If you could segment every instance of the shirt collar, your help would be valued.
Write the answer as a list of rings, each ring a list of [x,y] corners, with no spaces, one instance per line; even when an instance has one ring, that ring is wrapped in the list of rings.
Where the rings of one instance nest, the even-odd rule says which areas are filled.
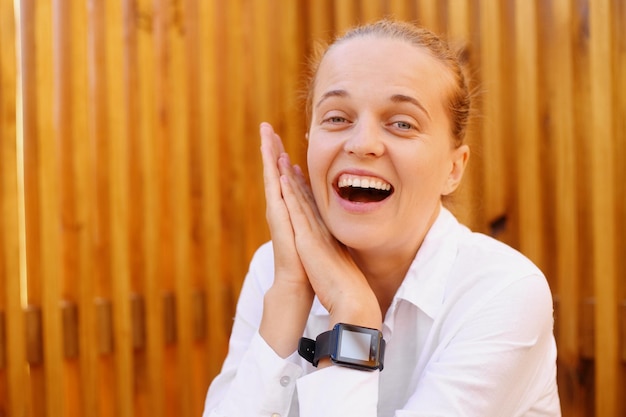
[[[391,309],[395,308],[398,300],[405,300],[415,305],[431,318],[436,316],[443,301],[447,277],[457,253],[458,239],[457,231],[459,224],[455,217],[446,208],[441,207],[440,213],[428,232],[419,250],[395,296]],[[316,296],[312,308],[312,315],[324,315],[329,314]]]
[[[438,216],[426,236],[406,276],[396,294],[395,299],[403,299],[415,305],[431,318],[436,316],[443,302],[447,279],[458,250],[458,221],[446,208],[442,207]]]

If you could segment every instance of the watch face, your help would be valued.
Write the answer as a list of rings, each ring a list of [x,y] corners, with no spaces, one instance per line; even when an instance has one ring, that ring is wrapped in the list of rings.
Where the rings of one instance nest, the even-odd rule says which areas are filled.
[[[370,350],[372,337],[370,334],[344,329],[339,342],[338,351],[339,355],[345,357],[363,361],[369,361],[370,357]]]
[[[378,354],[380,342],[380,333],[378,330],[345,324],[338,324],[334,333],[336,338],[333,342],[335,343],[335,349],[332,349],[331,359],[336,363],[361,369],[375,369],[379,367]]]

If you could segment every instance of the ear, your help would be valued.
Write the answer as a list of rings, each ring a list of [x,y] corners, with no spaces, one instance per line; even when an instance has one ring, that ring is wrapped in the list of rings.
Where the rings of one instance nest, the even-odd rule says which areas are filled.
[[[442,195],[449,195],[457,189],[462,179],[470,154],[469,146],[465,145],[461,145],[461,146],[453,150],[451,160],[452,164],[451,169],[443,190]]]

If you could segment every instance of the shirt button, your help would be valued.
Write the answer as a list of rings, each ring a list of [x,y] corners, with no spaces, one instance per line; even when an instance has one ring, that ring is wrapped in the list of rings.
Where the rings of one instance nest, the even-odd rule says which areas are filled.
[[[291,380],[289,376],[283,376],[280,380],[280,385],[284,387],[287,387],[289,384]],[[280,417],[277,413],[276,416],[276,417]],[[274,417],[274,415],[272,416]]]

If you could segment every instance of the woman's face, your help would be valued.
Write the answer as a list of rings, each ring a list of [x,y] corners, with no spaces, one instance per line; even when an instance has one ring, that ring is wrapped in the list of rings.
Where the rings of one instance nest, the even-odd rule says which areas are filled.
[[[453,79],[448,69],[425,50],[402,40],[366,36],[347,40],[332,47],[321,62],[314,87],[308,151],[308,166],[313,192],[322,217],[330,231],[338,240],[354,250],[391,250],[410,247],[416,250],[439,211],[441,196],[453,191],[460,180],[469,153],[466,145],[455,149],[450,133],[450,121],[445,107]]]

